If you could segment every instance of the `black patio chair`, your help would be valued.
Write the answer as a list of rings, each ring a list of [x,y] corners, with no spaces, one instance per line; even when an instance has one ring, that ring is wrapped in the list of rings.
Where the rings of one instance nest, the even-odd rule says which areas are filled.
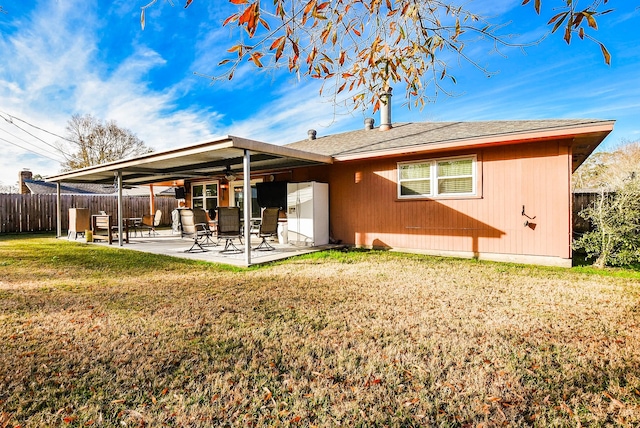
[[[277,232],[279,213],[279,208],[265,208],[262,212],[261,222],[257,234],[258,238],[262,239],[261,243],[253,250],[260,251],[272,251],[276,249],[267,241],[267,238],[277,236]]]
[[[225,246],[221,253],[238,253],[242,252],[232,241],[237,238],[242,245],[241,237],[242,239],[240,216],[240,212],[238,207],[217,207],[217,227],[218,231],[217,236],[218,240],[225,239]]]
[[[218,242],[212,239],[216,234],[218,232],[211,228],[213,222],[205,210],[201,208],[193,208],[194,218],[194,222],[196,225],[200,225],[210,233],[206,235],[205,242],[201,245],[210,245],[214,246],[218,244]]]

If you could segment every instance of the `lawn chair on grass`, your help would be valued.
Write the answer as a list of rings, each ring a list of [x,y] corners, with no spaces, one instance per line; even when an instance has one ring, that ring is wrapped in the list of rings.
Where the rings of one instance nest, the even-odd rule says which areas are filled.
[[[267,238],[277,236],[277,232],[279,213],[279,208],[265,208],[262,212],[261,222],[256,235],[263,240],[260,243],[254,250],[259,251],[272,251],[276,249],[267,241]]]
[[[225,246],[221,253],[238,253],[242,252],[233,242],[234,239],[238,239],[241,245],[242,232],[241,234],[240,212],[238,207],[217,207],[217,222],[218,231],[217,236],[218,240],[225,239]]]
[[[182,230],[182,236],[191,237],[194,241],[192,245],[186,252],[200,251],[204,252],[209,251],[202,246],[207,240],[211,240],[211,230],[202,223],[195,223],[195,218],[193,210],[189,209],[180,209],[180,218]]]

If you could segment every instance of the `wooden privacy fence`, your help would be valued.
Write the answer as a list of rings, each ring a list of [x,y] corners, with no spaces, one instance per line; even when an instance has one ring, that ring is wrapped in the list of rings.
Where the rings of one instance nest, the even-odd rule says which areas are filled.
[[[0,194],[0,233],[39,232],[56,231],[56,216],[57,210],[56,195],[40,195]],[[63,232],[68,229],[68,208],[88,208],[91,214],[98,214],[100,210],[117,217],[117,195],[61,195],[61,223]],[[140,196],[123,196],[123,217],[140,217],[150,213],[150,197]],[[162,211],[161,225],[171,225],[171,213],[177,206],[177,200],[173,198],[157,197],[155,201],[155,209]]]
[[[573,220],[573,229],[574,237],[582,235],[583,233],[591,231],[593,227],[589,221],[582,218],[579,214],[581,211],[596,201],[600,194],[599,192],[591,191],[574,191],[573,194],[572,216]]]
[[[56,195],[36,195],[0,194],[0,233],[56,231]],[[113,195],[61,195],[62,228],[65,232],[68,228],[68,208],[88,208],[91,214],[96,214],[101,211],[117,216],[117,197]],[[573,195],[573,228],[575,233],[583,233],[591,229],[591,225],[577,214],[597,198],[598,193],[577,191]],[[123,196],[123,217],[141,217],[150,211],[149,197],[137,196]],[[161,225],[169,225],[171,221],[171,213],[177,206],[177,201],[173,198],[155,198],[155,207],[162,211]]]

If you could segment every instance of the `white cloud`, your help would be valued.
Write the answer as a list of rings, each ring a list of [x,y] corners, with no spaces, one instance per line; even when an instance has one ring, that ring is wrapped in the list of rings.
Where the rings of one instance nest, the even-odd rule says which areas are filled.
[[[358,112],[348,113],[343,106],[335,108],[331,99],[321,97],[319,93],[320,83],[315,81],[305,83],[295,84],[284,84],[269,104],[258,109],[247,119],[235,122],[228,127],[227,134],[250,138],[273,144],[284,144],[306,139],[308,130],[316,129],[318,137],[326,135],[354,129],[360,122],[363,126],[364,115]]]
[[[112,70],[97,55],[99,34],[109,29],[101,28],[92,10],[81,6],[83,2],[44,2],[28,16],[16,17],[16,31],[0,38],[0,56],[11,59],[0,70],[0,110],[60,135],[64,135],[64,128],[71,115],[89,113],[101,119],[116,120],[120,126],[130,129],[149,145],[158,150],[199,140],[211,134],[221,115],[206,108],[196,107],[178,110],[177,99],[181,93],[182,82],[163,89],[152,89],[146,80],[150,71],[165,65],[165,60],[156,52],[142,45],[136,47],[133,52]],[[28,168],[37,173],[47,175],[59,172],[59,164],[47,158],[39,157],[0,140],[4,152],[0,160],[0,183],[13,184],[17,179],[19,169]],[[34,147],[0,132],[0,137],[10,139],[15,143],[54,158],[59,158],[52,148],[1,120],[0,128],[18,135],[39,148]],[[38,131],[25,125],[26,129],[53,145],[58,138]]]
[[[139,7],[128,0],[116,0],[98,13],[96,2],[44,0],[24,15],[16,13],[4,16],[0,33],[0,109],[60,135],[72,114],[90,113],[101,119],[113,119],[157,150],[169,149],[220,135],[231,134],[277,144],[306,139],[308,129],[316,129],[319,136],[360,128],[365,115],[361,112],[337,115],[331,102],[318,96],[319,82],[291,83],[296,78],[282,79],[280,73],[262,74],[252,64],[244,63],[238,70],[233,81],[216,83],[205,96],[206,79],[193,76],[192,72],[215,73],[217,62],[231,54],[225,51],[232,43],[228,29],[215,29],[223,13],[214,2],[200,4],[211,14],[202,19],[193,16],[193,5],[186,15],[181,7],[170,8],[164,0],[148,11],[146,31],[139,30]],[[465,52],[486,62],[490,68],[501,66],[504,72],[489,80],[470,66],[457,66],[453,56],[451,66],[459,82],[453,89],[462,96],[453,98],[439,97],[436,105],[429,105],[424,111],[403,109],[403,89],[398,85],[394,99],[394,121],[441,120],[528,119],[546,117],[594,117],[620,119],[615,131],[628,138],[640,135],[637,116],[640,88],[637,84],[637,48],[632,37],[623,37],[611,46],[615,65],[603,71],[593,71],[602,64],[589,62],[600,54],[596,46],[572,43],[570,54],[559,36],[557,41],[530,49],[530,57],[512,53],[506,61],[496,55],[487,58],[485,45],[470,45]],[[39,158],[0,140],[0,182],[12,185],[23,167],[44,175],[58,172],[58,163],[44,158]],[[513,12],[536,19],[535,13],[510,0],[483,2],[476,0],[468,6],[497,17]],[[0,119],[0,128],[19,135],[53,156],[51,148]],[[535,23],[523,26],[525,33],[519,40],[537,36],[546,27]],[[197,25],[197,36],[185,42],[184,33],[173,32],[177,26]],[[180,56],[182,75],[175,76],[175,50],[189,50],[189,55]],[[31,128],[34,134],[52,144],[58,138]],[[135,27],[131,34],[119,35],[117,23]],[[623,15],[620,24],[628,24],[628,17]],[[235,119],[230,114],[242,114],[243,120]],[[617,66],[616,61],[627,64],[625,69]],[[8,138],[1,130],[0,138]],[[246,99],[249,92],[254,99]]]

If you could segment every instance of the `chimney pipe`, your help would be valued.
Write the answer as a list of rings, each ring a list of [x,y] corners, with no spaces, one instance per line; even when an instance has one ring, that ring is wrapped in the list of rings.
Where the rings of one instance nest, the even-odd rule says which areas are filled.
[[[315,140],[316,138],[316,134],[317,134],[316,130],[312,129],[311,129],[309,130],[308,131],[308,140]]]
[[[375,121],[374,118],[367,118],[364,120],[365,126],[365,130],[372,130],[374,126]]]
[[[390,130],[392,128],[391,115],[391,104],[392,88],[388,87],[385,92],[380,95],[380,116],[381,122],[379,130],[384,131]]]

